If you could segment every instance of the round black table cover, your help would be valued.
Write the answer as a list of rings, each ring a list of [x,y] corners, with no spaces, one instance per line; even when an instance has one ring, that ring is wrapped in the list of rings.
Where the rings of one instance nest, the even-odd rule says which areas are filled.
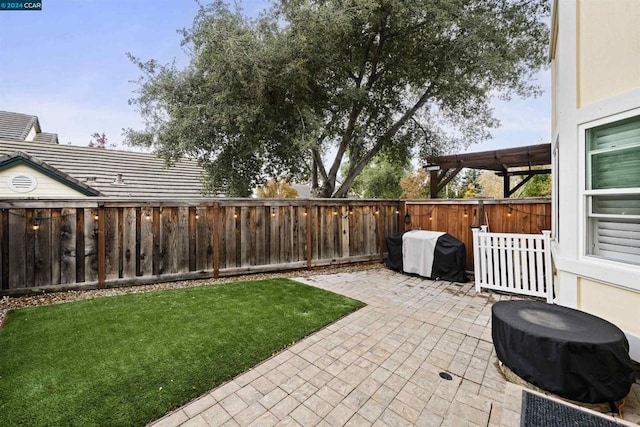
[[[492,308],[492,337],[498,358],[517,375],[534,385],[568,399],[589,403],[613,402],[624,398],[629,392],[634,380],[633,368],[629,354],[629,345],[624,333],[616,326],[605,320],[581,311],[537,301],[526,300],[498,301]]]

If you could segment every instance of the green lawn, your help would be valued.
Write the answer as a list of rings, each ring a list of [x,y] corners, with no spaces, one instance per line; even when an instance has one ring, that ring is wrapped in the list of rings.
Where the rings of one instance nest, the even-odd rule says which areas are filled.
[[[0,425],[83,425],[143,425],[236,375],[297,340],[362,306],[358,301],[285,279],[275,279],[126,295],[10,311],[0,334]]]

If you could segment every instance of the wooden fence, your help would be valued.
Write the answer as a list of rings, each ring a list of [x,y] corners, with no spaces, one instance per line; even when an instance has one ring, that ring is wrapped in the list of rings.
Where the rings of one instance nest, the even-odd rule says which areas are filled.
[[[0,200],[0,296],[54,290],[94,288],[224,276],[255,272],[279,271],[335,264],[382,260],[385,252],[384,237],[409,229],[446,231],[466,244],[468,270],[473,266],[471,227],[488,223],[491,232],[534,233],[550,228],[550,203],[547,199],[521,200],[431,200],[425,201],[302,199],[207,199],[171,201],[93,199],[49,201]],[[405,213],[409,213],[410,223],[405,223]]]
[[[211,199],[194,201],[97,201],[0,201],[0,295],[55,290],[103,287],[222,276],[254,272],[277,271],[325,265],[384,259],[384,237],[399,232],[400,201]]]
[[[472,228],[487,225],[490,232],[501,233],[538,234],[545,230],[551,230],[551,202],[549,198],[531,198],[527,199],[434,199],[404,202],[407,208],[401,207],[402,211],[408,213],[410,222],[404,225],[406,230],[415,229],[439,231],[445,231],[465,243],[466,252],[467,270],[473,270],[474,261]]]

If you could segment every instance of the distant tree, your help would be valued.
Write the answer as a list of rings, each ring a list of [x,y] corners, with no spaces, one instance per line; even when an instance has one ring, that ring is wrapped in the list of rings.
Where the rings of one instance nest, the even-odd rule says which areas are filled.
[[[482,171],[478,177],[478,182],[481,188],[479,196],[485,197],[498,198],[503,198],[503,181],[502,177],[497,176],[494,171]]]
[[[536,175],[530,180],[526,183],[518,194],[518,197],[543,197],[550,196],[552,191],[551,182],[551,174],[544,174],[542,175]]]
[[[405,199],[412,199],[427,198],[429,192],[429,188],[427,182],[427,175],[424,168],[419,168],[416,172],[404,178],[400,181],[400,184],[402,191],[400,198]]]
[[[445,186],[438,194],[438,198],[446,198],[453,199],[462,197],[461,185],[461,181],[462,177],[458,174],[447,184]]]
[[[481,193],[482,187],[478,180],[480,175],[480,171],[475,169],[466,169],[460,183],[460,194],[459,192],[461,198],[472,198],[476,197]]]
[[[96,132],[91,135],[91,139],[88,145],[88,147],[95,148],[99,148],[103,149],[107,148],[107,138],[105,133],[104,132],[101,134],[97,132]]]
[[[346,197],[357,178],[371,161],[381,153],[405,161],[417,152],[421,154],[453,141],[462,144],[483,141],[497,124],[489,104],[493,96],[534,96],[541,90],[530,77],[547,63],[549,0],[273,0],[271,9],[251,20],[219,0],[201,8],[190,30],[183,30],[183,43],[190,55],[190,63],[183,69],[151,60],[146,62],[129,55],[142,72],[136,97],[130,101],[140,112],[147,126],[143,131],[128,130],[127,139],[131,144],[151,147],[171,164],[186,155],[199,160],[206,171],[211,189],[226,188],[234,195],[246,195],[266,176],[309,176],[320,197]],[[337,181],[341,163],[350,164],[341,182]]]
[[[106,136],[105,132],[100,133],[96,132],[91,135],[91,139],[89,143],[88,142],[88,147],[105,149],[108,148],[113,148],[117,147],[116,144],[111,143],[111,144],[108,143],[108,139]],[[71,144],[70,142],[67,144]]]
[[[257,197],[262,198],[294,198],[298,197],[298,193],[296,189],[291,186],[286,180],[282,179],[278,180],[274,179],[271,179],[262,186],[257,188],[256,193]]]
[[[400,184],[401,179],[406,173],[406,169],[403,164],[391,161],[383,156],[378,156],[371,164],[366,166],[361,173],[355,180],[352,187],[352,192],[362,197],[369,198],[394,199],[399,198],[402,193],[402,188]],[[347,171],[349,167],[348,163],[343,169]]]

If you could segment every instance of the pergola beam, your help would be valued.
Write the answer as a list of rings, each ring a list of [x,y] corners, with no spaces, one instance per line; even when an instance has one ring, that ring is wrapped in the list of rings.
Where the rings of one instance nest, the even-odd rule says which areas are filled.
[[[512,176],[525,176],[534,175],[549,174],[553,171],[550,169],[537,169],[533,170],[521,170],[502,172],[497,172],[496,175],[499,176],[503,176],[507,175]]]
[[[548,165],[551,165],[551,144],[540,144],[538,145],[474,153],[468,153],[443,156],[432,156],[427,158],[428,164],[439,166],[441,170],[461,167],[465,168],[500,171],[504,171],[507,168]]]
[[[464,168],[496,171],[497,175],[503,177],[504,197],[507,198],[524,185],[535,175],[551,173],[551,169],[530,169],[534,166],[544,166],[552,164],[551,153],[551,144],[541,144],[531,146],[489,151],[477,153],[470,153],[432,157],[427,158],[427,168],[430,172],[430,190],[431,198],[437,198],[440,191]],[[526,177],[515,188],[510,188],[510,176],[522,176]],[[528,166],[529,170],[510,170],[514,168],[520,168]]]
[[[431,176],[431,180],[430,189],[431,198],[438,198],[438,194],[441,190],[445,188],[448,183],[462,170],[462,166],[454,169],[444,169],[439,172],[435,170],[430,171]]]

